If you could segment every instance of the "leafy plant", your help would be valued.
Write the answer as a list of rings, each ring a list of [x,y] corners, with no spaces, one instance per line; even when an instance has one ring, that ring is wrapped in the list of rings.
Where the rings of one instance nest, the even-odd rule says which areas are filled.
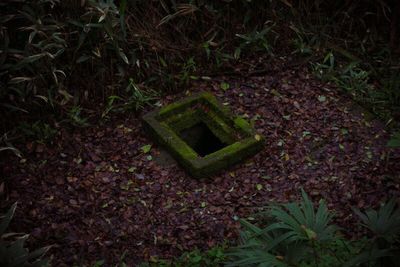
[[[22,155],[20,151],[12,145],[8,138],[7,134],[4,134],[4,135],[0,137],[0,152],[6,151],[10,151],[14,153],[14,155],[19,156],[17,157],[22,157]]]
[[[369,73],[359,68],[356,63],[350,63],[345,69],[341,71],[339,77],[334,77],[333,79],[339,86],[341,88],[345,90],[354,94],[359,93],[364,93],[372,86],[368,82],[369,77]]]
[[[382,78],[382,86],[378,92],[377,91],[378,95],[376,97],[378,101],[376,101],[382,105],[383,102],[391,112],[391,117],[398,120],[400,117],[400,71],[390,71],[389,69],[387,77]]]
[[[261,227],[250,223],[245,220],[241,220],[244,230],[241,234],[241,245],[230,250],[227,254],[230,260],[226,266],[298,266],[304,267],[319,266],[330,267],[335,266],[339,267],[362,266],[400,266],[397,260],[400,250],[400,210],[394,198],[376,210],[371,209],[363,213],[357,209],[352,209],[360,219],[363,226],[372,232],[372,237],[351,241],[347,240],[338,234],[338,227],[330,224],[332,217],[322,200],[316,211],[306,193],[302,190],[302,200],[300,204],[294,203],[279,205],[271,205],[266,212],[260,214],[260,223]]]
[[[337,242],[336,232],[338,227],[330,224],[332,216],[328,211],[325,203],[322,200],[317,210],[315,210],[313,205],[306,193],[302,189],[302,200],[300,204],[295,203],[291,203],[280,205],[273,205],[269,206],[266,212],[261,215],[265,218],[269,225],[264,227],[259,227],[244,220],[241,221],[245,229],[241,234],[241,245],[233,249],[228,254],[232,259],[226,266],[300,266],[301,263],[307,263],[314,262],[317,267],[322,259],[321,255],[328,253],[328,248],[333,242]]]
[[[187,252],[186,252],[179,257],[171,261],[160,259],[153,258],[150,262],[145,262],[138,266],[143,267],[184,267],[188,266],[195,267],[212,267],[223,266],[223,264],[226,259],[225,250],[224,246],[216,246],[207,251],[203,252],[197,249]]]
[[[124,105],[124,109],[137,111],[143,109],[145,106],[150,105],[156,100],[158,96],[157,92],[151,89],[147,89],[146,91],[140,89],[138,85],[134,82],[132,78],[131,78],[127,87],[126,86],[126,91],[128,95],[124,100],[125,101]]]
[[[264,28],[261,31],[255,30],[247,34],[236,34],[236,37],[240,38],[240,43],[239,47],[235,50],[234,54],[234,58],[239,59],[243,50],[250,49],[248,50],[263,51],[269,54],[273,53],[272,52],[272,45],[274,41],[270,36],[273,31],[275,24],[271,23],[269,25],[265,24]],[[276,41],[276,36],[275,39]]]
[[[183,65],[181,71],[179,75],[179,80],[181,84],[186,85],[188,84],[190,80],[195,79],[197,79],[197,77],[192,74],[196,71],[196,65],[195,61],[193,57],[190,57]]]
[[[225,256],[224,251],[222,247],[215,247],[203,253],[198,250],[196,250],[189,252],[183,254],[177,261],[173,266],[180,267],[188,266],[199,267],[205,267],[209,266],[210,267],[217,266],[221,265],[224,261],[225,260]]]
[[[81,126],[86,124],[85,119],[81,118],[81,103],[88,101],[89,97],[98,95],[98,85],[112,77],[124,78],[124,71],[130,64],[131,52],[133,53],[135,46],[130,46],[133,50],[127,51],[126,41],[125,15],[126,1],[119,1],[119,6],[110,0],[76,2],[52,0],[22,0],[0,3],[2,14],[0,21],[0,49],[2,53],[0,57],[0,112],[5,115],[0,120],[2,128],[9,132],[31,136],[37,135],[42,140],[52,135],[46,119],[50,116],[55,119],[62,119],[66,122]],[[21,127],[17,127],[10,122],[10,117],[27,122]],[[34,122],[38,116],[42,118],[42,126]]]
[[[297,35],[293,38],[292,42],[294,46],[295,50],[291,53],[294,54],[306,55],[310,55],[314,52],[313,49],[313,45],[315,45],[315,41],[316,35],[313,35],[311,40],[307,37],[307,32],[304,28],[300,29],[294,25],[293,24],[288,27]]]
[[[312,54],[312,48],[307,44],[304,41],[301,36],[298,36],[293,42],[295,49],[293,52],[293,54],[308,55]]]
[[[53,139],[57,132],[58,131],[49,125],[49,124],[42,121],[37,121],[31,124],[30,124],[26,122],[22,122],[19,127],[20,131],[24,134],[23,135],[29,138],[32,138],[37,141],[43,143],[47,142]]]
[[[111,113],[116,107],[115,102],[118,100],[122,100],[122,98],[118,96],[114,95],[110,96],[109,95],[106,106],[103,112],[102,111],[102,116],[101,116],[103,119],[108,117],[109,113]]]
[[[400,252],[400,208],[398,207],[394,198],[381,206],[378,210],[369,209],[364,213],[357,209],[353,209],[353,210],[361,220],[362,225],[372,232],[373,236],[367,240],[362,252],[346,264],[346,266],[352,266],[360,264],[365,264],[375,266],[400,266],[397,257]]]
[[[389,141],[388,140],[387,146],[393,148],[395,148],[400,147],[400,132],[395,132],[397,133],[394,133]]]
[[[335,62],[335,57],[331,50],[330,52],[326,54],[324,58],[322,63],[312,63],[312,68],[315,75],[319,78],[326,81],[332,80],[335,76],[336,75],[335,68],[336,67]]]
[[[364,213],[357,209],[353,209],[354,211],[362,221],[362,225],[372,231],[376,238],[391,242],[395,241],[393,238],[400,234],[400,208],[396,207],[397,206],[395,197],[380,207],[378,211],[374,210],[369,210]]]
[[[68,117],[67,121],[73,125],[79,127],[85,127],[89,125],[87,121],[87,118],[83,117],[82,116],[81,111],[82,113],[82,108],[78,106],[74,106],[70,109],[69,110],[67,116]]]
[[[140,89],[138,84],[134,83],[133,78],[131,78],[126,88],[124,96],[117,96],[115,95],[109,96],[105,108],[102,113],[102,118],[108,118],[111,112],[136,111],[142,110],[146,106],[152,106],[154,102],[158,99],[159,94],[155,91],[151,89],[144,90]]]
[[[15,202],[9,210],[2,218],[0,222],[0,265],[6,267],[34,267],[47,266],[48,260],[42,258],[44,254],[48,251],[50,247],[41,248],[31,252],[26,248],[24,246],[27,239],[29,235],[18,233],[7,233],[5,232],[8,227],[11,220],[16,210],[17,205]]]

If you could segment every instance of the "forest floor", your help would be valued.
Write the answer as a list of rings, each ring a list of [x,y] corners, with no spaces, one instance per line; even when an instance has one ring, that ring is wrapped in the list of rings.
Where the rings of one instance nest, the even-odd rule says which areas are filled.
[[[127,264],[155,258],[170,258],[178,256],[184,251],[196,248],[205,249],[237,238],[240,226],[236,218],[247,218],[260,208],[273,201],[285,202],[299,199],[301,186],[316,202],[323,197],[335,215],[335,222],[345,227],[353,223],[351,207],[373,207],[393,195],[399,196],[400,153],[384,148],[389,137],[381,122],[370,118],[348,96],[341,93],[333,86],[320,82],[304,67],[288,67],[281,63],[277,63],[263,74],[214,76],[209,80],[194,81],[187,91],[164,97],[159,101],[164,105],[199,91],[210,91],[236,115],[241,115],[253,121],[257,132],[267,139],[263,150],[253,157],[209,179],[199,180],[190,177],[158,146],[147,137],[141,126],[140,116],[132,114],[118,115],[108,122],[72,131],[63,129],[52,145],[29,143],[20,148],[24,153],[23,160],[15,158],[1,166],[3,173],[8,180],[8,192],[10,200],[19,202],[14,221],[14,230],[31,233],[30,241],[36,245],[55,245],[50,251],[54,266],[68,266],[86,264],[102,259],[114,264],[126,250]],[[221,81],[230,85],[225,91],[220,88]],[[145,154],[142,147],[149,144],[153,147]],[[351,236],[358,232],[351,226],[352,232],[345,232]]]

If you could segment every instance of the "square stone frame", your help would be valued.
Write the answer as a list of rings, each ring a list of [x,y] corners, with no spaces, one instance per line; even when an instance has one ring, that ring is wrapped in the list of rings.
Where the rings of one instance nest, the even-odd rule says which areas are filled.
[[[256,133],[249,123],[240,117],[234,118],[227,107],[220,104],[212,94],[207,92],[202,92],[148,113],[143,116],[143,125],[145,129],[155,141],[165,148],[193,177],[200,178],[208,177],[248,157],[253,155],[263,148],[264,138],[260,135]],[[202,158],[177,134],[183,130],[191,127],[201,122],[205,123],[215,136],[228,145]]]

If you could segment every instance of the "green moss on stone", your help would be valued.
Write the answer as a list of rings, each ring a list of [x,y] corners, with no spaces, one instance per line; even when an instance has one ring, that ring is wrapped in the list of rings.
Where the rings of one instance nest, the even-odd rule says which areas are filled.
[[[234,121],[235,126],[243,131],[248,134],[252,134],[254,131],[250,124],[243,118],[239,116],[235,118]]]
[[[149,113],[143,116],[144,126],[153,139],[166,148],[187,171],[192,175],[199,178],[209,176],[242,160],[254,154],[262,148],[264,139],[260,135],[256,135],[250,124],[242,118],[233,120],[229,110],[223,107],[212,94],[205,92],[184,99],[157,110]],[[201,158],[178,134],[183,130],[191,127],[201,122],[203,122],[218,139],[228,145],[220,149]]]

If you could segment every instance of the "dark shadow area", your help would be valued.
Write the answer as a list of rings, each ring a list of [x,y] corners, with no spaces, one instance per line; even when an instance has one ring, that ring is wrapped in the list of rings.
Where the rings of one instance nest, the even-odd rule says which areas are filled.
[[[217,151],[227,146],[228,145],[224,143],[216,136],[212,132],[205,123],[201,122],[191,127],[183,130],[178,134],[192,149],[202,157]]]

